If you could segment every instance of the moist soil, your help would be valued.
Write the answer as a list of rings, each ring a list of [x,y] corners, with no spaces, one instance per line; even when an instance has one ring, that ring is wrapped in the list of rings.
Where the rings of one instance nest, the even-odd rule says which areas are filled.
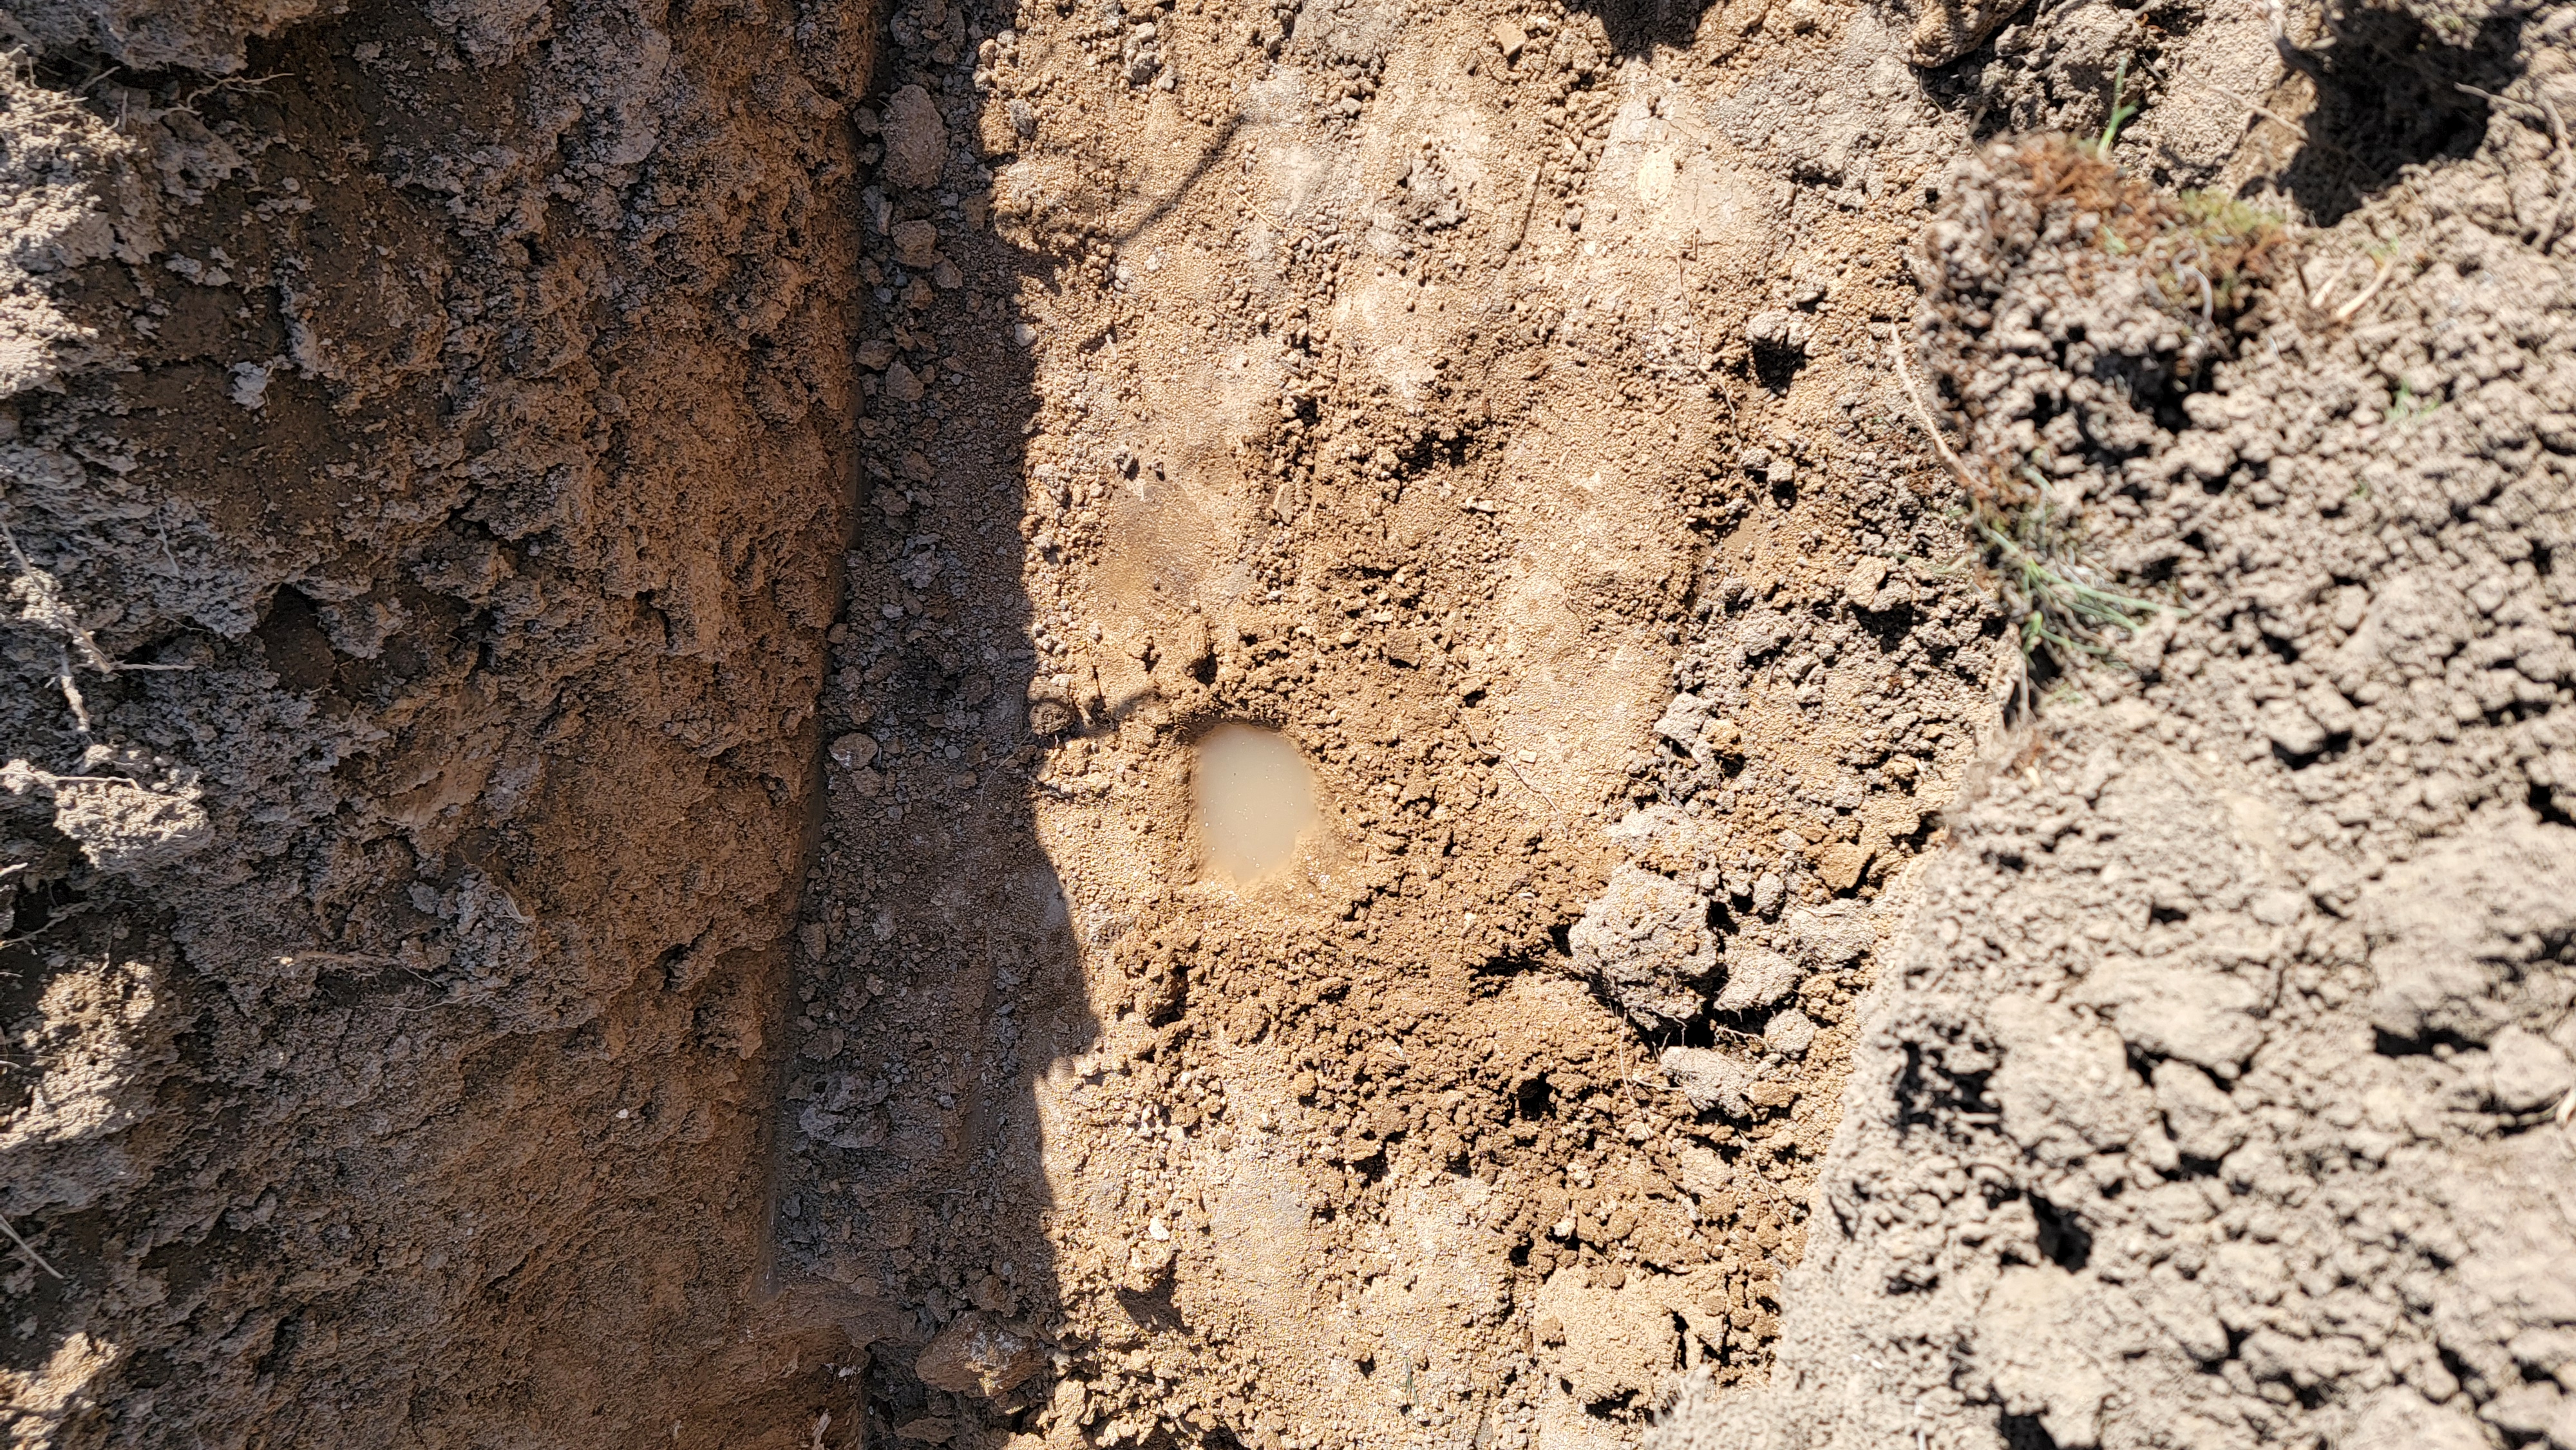
[[[1469,6],[1154,0],[844,6],[45,2],[2,14],[0,487],[11,691],[0,701],[1,1127],[0,1413],[13,1443],[1364,1446],[2576,1445],[2576,1204],[2565,1191],[2576,1035],[2576,704],[2576,159],[2568,14],[2454,0],[2283,13],[2254,4]],[[1277,733],[1311,772],[1315,816],[1282,863],[1244,879],[1199,832],[1197,743],[1244,725]]]

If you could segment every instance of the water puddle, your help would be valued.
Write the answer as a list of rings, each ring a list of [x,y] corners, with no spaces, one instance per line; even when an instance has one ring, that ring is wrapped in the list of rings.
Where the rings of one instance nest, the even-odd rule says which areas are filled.
[[[1197,827],[1208,864],[1237,883],[1249,882],[1285,864],[1315,813],[1311,772],[1294,744],[1273,731],[1242,725],[1224,725],[1199,740],[1193,778]]]

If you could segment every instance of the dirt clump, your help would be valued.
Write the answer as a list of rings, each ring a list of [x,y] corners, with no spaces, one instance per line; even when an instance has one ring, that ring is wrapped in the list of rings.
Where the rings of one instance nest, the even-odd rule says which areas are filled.
[[[1917,326],[1971,468],[2029,462],[2034,490],[2076,524],[2084,552],[2155,607],[2124,635],[2124,665],[2066,676],[2026,744],[1995,759],[1950,818],[1959,846],[1935,866],[1876,1003],[1803,1265],[1790,1278],[1780,1364],[1763,1394],[1686,1405],[1658,1443],[1720,1446],[1888,1443],[1917,1435],[1937,1445],[2528,1444],[2569,1435],[2566,1270],[2576,1260],[2562,1170],[2576,1036],[2567,893],[2576,869],[2561,763],[2576,622],[2561,553],[2571,489],[2566,416],[2575,275],[2551,199],[2546,106],[2502,104],[2478,154],[2405,174],[2334,227],[2278,241],[2269,284],[2189,362],[2190,334],[2214,321],[2160,277],[2103,255],[2102,210],[2053,187],[2027,146],[1963,163],[1925,243],[1926,301]],[[2526,36],[2527,93],[2566,106],[2563,27]]]

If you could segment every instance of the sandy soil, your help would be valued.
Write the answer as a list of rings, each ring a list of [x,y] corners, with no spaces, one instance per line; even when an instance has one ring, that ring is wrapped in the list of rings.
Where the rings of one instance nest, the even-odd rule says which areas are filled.
[[[1867,317],[1901,307],[1902,254],[1840,224],[1837,253],[1781,245],[1801,198],[1737,142],[1775,103],[1704,122],[1705,57],[1566,13],[1506,54],[1489,16],[1309,15],[1279,58],[1229,14],[1023,16],[1006,37],[938,6],[898,12],[882,134],[890,182],[865,244],[892,309],[878,337],[874,489],[833,696],[847,722],[808,937],[784,1239],[802,1262],[884,1306],[870,1413],[899,1435],[1029,1426],[1103,1443],[1228,1434],[1266,1445],[1629,1440],[1682,1366],[1737,1380],[1762,1366],[1875,945],[2014,654],[1969,583],[1929,567],[1961,547],[1894,425],[1846,393],[1869,375]],[[1229,719],[1282,729],[1316,770],[1325,816],[1291,867],[1247,888],[1213,877],[1188,829],[1189,742]],[[922,1370],[970,1335],[1027,1346],[983,1377]],[[1656,1062],[1673,1049],[1735,1109],[1705,1112]],[[945,140],[950,164],[905,186],[893,160]],[[1747,340],[1758,311],[1791,343]],[[970,224],[987,183],[995,231]]]
[[[2275,13],[2255,4],[1532,6],[1174,3],[312,7],[79,0],[13,10],[1,123],[0,520],[9,530],[0,975],[4,1414],[25,1444],[1392,1445],[2576,1445],[2570,1142],[2570,481],[2576,174],[2566,16],[2479,3]],[[1194,743],[1229,723],[1276,730],[1309,766],[1318,815],[1281,867],[1238,881],[1193,826]]]

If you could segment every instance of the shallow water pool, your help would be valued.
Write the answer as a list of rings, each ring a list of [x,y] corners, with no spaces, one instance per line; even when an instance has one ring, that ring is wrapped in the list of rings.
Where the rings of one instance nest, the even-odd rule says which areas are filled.
[[[1224,725],[1208,733],[1198,742],[1193,779],[1197,828],[1208,865],[1239,884],[1252,881],[1283,866],[1314,816],[1312,775],[1296,745],[1275,732],[1248,725]]]

